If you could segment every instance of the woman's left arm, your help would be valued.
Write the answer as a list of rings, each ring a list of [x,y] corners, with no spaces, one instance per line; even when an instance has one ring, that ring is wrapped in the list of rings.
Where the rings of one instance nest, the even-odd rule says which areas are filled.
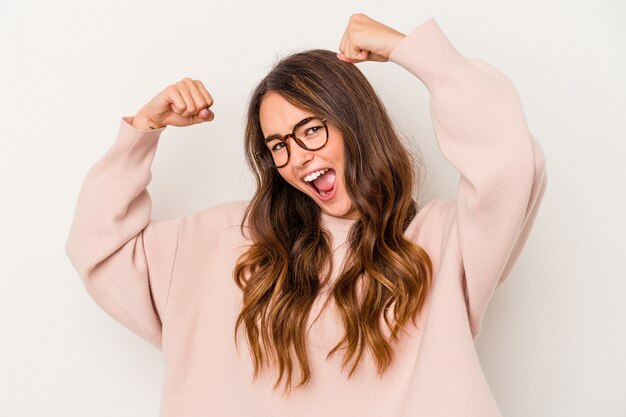
[[[485,61],[464,57],[453,46],[432,17],[418,26],[407,36],[379,28],[378,43],[367,40],[374,38],[376,25],[372,25],[368,36],[350,36],[349,30],[342,41],[348,62],[357,62],[367,55],[358,49],[367,49],[368,42],[378,49],[375,56],[386,58],[403,67],[423,81],[430,93],[430,110],[438,145],[444,156],[461,173],[455,201],[442,200],[440,210],[450,210],[449,238],[456,251],[464,272],[463,286],[472,335],[476,338],[487,305],[496,288],[506,279],[525,244],[538,211],[547,183],[547,173],[542,149],[529,130],[517,92],[509,78]],[[361,34],[366,32],[362,16]]]

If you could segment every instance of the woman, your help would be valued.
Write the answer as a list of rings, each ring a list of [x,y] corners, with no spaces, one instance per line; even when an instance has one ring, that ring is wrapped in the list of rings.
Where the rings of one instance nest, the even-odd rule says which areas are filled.
[[[161,133],[167,125],[184,126],[213,120],[211,95],[200,81],[187,78],[166,88],[132,117],[124,117],[112,148],[91,168],[82,186],[66,251],[95,301],[116,319],[163,351],[166,362],[161,416],[500,416],[480,367],[473,344],[490,297],[508,275],[527,240],[548,180],[542,150],[528,129],[515,87],[506,76],[482,60],[463,57],[453,46],[432,17],[406,36],[360,13],[350,18],[337,54],[318,49],[283,58],[258,85],[251,97],[245,137],[246,155],[258,187],[251,201],[227,202],[178,219],[157,222],[151,219],[150,168]],[[398,137],[382,104],[355,64],[366,60],[395,62],[419,78],[429,90],[431,114],[438,144],[445,157],[461,173],[456,200],[434,199],[421,208],[412,199],[419,168]],[[242,349],[237,334],[247,342]]]

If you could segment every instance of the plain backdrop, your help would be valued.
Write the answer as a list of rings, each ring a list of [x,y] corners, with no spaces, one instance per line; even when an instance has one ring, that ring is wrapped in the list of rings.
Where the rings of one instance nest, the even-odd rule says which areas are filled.
[[[278,58],[292,52],[316,47],[336,50],[351,13],[362,12],[406,34],[432,15],[455,46],[465,56],[484,59],[506,74],[516,85],[531,130],[544,150],[548,173],[548,187],[532,233],[512,273],[492,299],[476,344],[486,376],[505,417],[626,417],[626,257],[625,228],[626,86],[626,5],[622,0],[586,1],[478,1],[452,0],[388,2],[324,0],[309,2],[270,0],[259,2],[225,1],[0,1],[0,295],[0,416],[158,416],[163,366],[160,352],[109,317],[91,300],[63,250],[80,186],[88,169],[112,145],[122,116],[132,115],[163,88],[187,76],[201,80],[214,97],[214,122],[186,128],[167,127],[162,135],[152,169],[153,218],[161,220],[186,215],[218,202],[249,198],[253,191],[252,177],[244,163],[242,141],[244,116],[250,91]],[[428,93],[421,81],[394,63],[359,63],[402,131],[427,159],[429,180],[420,199],[454,198],[459,174],[439,153],[428,109]]]

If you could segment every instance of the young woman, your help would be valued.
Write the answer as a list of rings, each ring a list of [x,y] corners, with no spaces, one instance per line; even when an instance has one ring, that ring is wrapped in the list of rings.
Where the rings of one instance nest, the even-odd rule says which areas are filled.
[[[482,372],[474,345],[488,301],[510,272],[530,233],[547,181],[543,152],[528,128],[515,87],[505,75],[486,62],[459,54],[432,17],[405,35],[360,13],[350,17],[338,53],[313,49],[283,58],[260,83],[251,96],[245,133],[245,153],[258,187],[251,200],[223,203],[177,219],[153,221],[148,186],[159,137],[167,125],[185,126],[212,120],[212,97],[199,80],[185,79],[167,87],[132,117],[123,117],[113,147],[89,170],[81,189],[66,251],[94,300],[113,317],[163,351],[166,362],[161,416],[500,416],[499,411]],[[368,60],[396,62],[423,82],[430,93],[430,109],[438,144],[446,159],[461,173],[455,201],[437,198],[420,207],[412,197],[422,171],[397,134],[385,108],[355,63]]]

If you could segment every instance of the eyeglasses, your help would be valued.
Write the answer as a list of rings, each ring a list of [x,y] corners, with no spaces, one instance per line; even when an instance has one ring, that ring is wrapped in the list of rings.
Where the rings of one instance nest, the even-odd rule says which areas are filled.
[[[282,137],[275,135],[270,136],[264,140],[265,144],[260,151],[256,151],[256,155],[263,161],[271,167],[276,168],[280,168],[286,165],[290,158],[290,148],[287,140],[290,136],[302,149],[313,151],[319,150],[325,146],[328,140],[328,134],[327,119],[319,116],[310,116],[298,122],[294,128],[293,132]]]

